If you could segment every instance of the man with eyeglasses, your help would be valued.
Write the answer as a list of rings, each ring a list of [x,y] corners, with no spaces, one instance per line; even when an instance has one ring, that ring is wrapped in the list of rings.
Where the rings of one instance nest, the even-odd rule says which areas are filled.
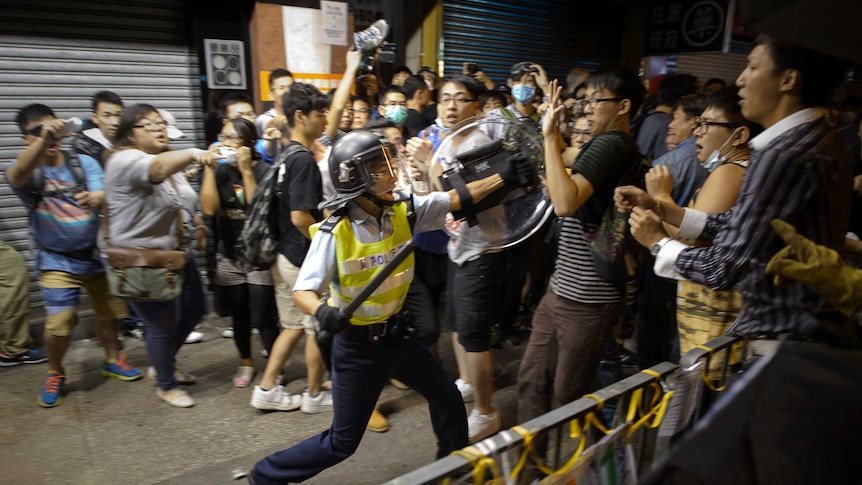
[[[124,111],[123,103],[120,97],[111,91],[98,91],[92,99],[91,121],[96,127],[84,130],[75,136],[71,143],[72,149],[75,153],[87,155],[96,160],[100,165],[104,164],[103,156],[105,151],[113,147],[112,140],[115,135]]]
[[[259,136],[264,137],[268,128],[272,126],[272,120],[278,116],[283,116],[282,106],[284,94],[289,93],[294,80],[292,73],[286,69],[276,68],[270,74],[269,81],[270,89],[269,96],[273,103],[272,107],[256,118],[255,123]]]
[[[859,348],[859,327],[823,298],[800,283],[779,285],[766,272],[766,264],[786,243],[768,227],[772,220],[781,219],[794,225],[800,234],[818,244],[841,250],[848,225],[852,175],[851,163],[842,141],[829,124],[824,107],[830,102],[844,75],[844,64],[830,57],[762,34],[749,54],[747,66],[736,81],[744,118],[763,125],[765,131],[751,140],[752,156],[742,182],[739,199],[729,211],[709,215],[695,210],[665,211],[650,198],[635,197],[623,191],[617,194],[618,205],[632,210],[631,221],[632,235],[656,255],[655,271],[658,276],[694,281],[715,290],[727,289],[738,283],[743,296],[742,311],[726,333],[746,337],[750,354],[757,356],[773,352],[782,340],[817,341],[836,346]],[[679,228],[677,237],[688,239],[702,238],[711,241],[709,248],[690,247],[669,238],[661,225],[662,219]]]
[[[523,422],[549,412],[553,403],[568,403],[591,391],[593,382],[613,327],[620,321],[626,308],[624,287],[599,276],[586,234],[597,229],[605,212],[613,205],[613,190],[631,169],[643,160],[629,132],[630,117],[642,103],[644,91],[635,71],[622,65],[607,65],[599,69],[588,81],[586,112],[593,138],[583,148],[568,175],[561,156],[564,144],[556,118],[566,107],[560,102],[562,90],[554,80],[549,87],[551,108],[543,123],[547,188],[557,216],[562,217],[555,268],[546,292],[533,316],[530,338],[521,361],[518,377],[518,421]],[[547,440],[542,438],[536,442],[539,455],[544,455]]]
[[[97,246],[99,226],[99,210],[104,200],[104,174],[98,163],[88,155],[78,155],[76,168],[71,153],[61,149],[65,121],[58,119],[49,107],[41,104],[31,104],[20,110],[15,118],[27,147],[6,171],[6,179],[28,210],[32,235],[36,246],[35,268],[45,300],[46,319],[44,330],[44,341],[50,368],[36,403],[43,407],[54,407],[60,403],[66,377],[62,362],[70,340],[70,335],[78,320],[76,313],[81,288],[86,288],[97,316],[97,332],[104,346],[106,358],[102,370],[103,375],[126,381],[141,379],[141,373],[126,363],[125,356],[118,353],[116,319],[128,316],[126,303],[110,294],[104,269]],[[72,170],[83,171],[83,181],[73,174]]]
[[[440,279],[445,277],[447,293],[445,317],[453,331],[452,335],[459,375],[456,384],[465,402],[475,401],[474,409],[468,417],[469,440],[474,443],[501,430],[501,418],[492,401],[494,369],[493,358],[490,347],[491,328],[495,314],[495,300],[500,297],[498,287],[505,264],[504,252],[488,250],[487,237],[479,226],[471,227],[461,221],[453,221],[449,231],[457,234],[450,238],[442,231],[430,232],[417,240],[417,277],[413,284],[425,284],[408,293],[408,309],[425,317],[417,318],[417,328],[426,324],[431,332],[439,332],[435,302],[424,288],[440,290]],[[407,142],[407,151],[414,162],[444,170],[451,169],[458,154],[491,142],[491,137],[477,129],[461,132],[444,145],[444,141],[467,120],[480,113],[479,98],[486,88],[473,77],[459,74],[442,80],[439,91],[437,122]],[[441,174],[413,170],[414,182],[431,180]],[[448,269],[445,260],[446,252],[449,260]]]
[[[678,362],[679,352],[676,319],[676,301],[677,285],[675,280],[657,277],[650,267],[645,267],[643,275],[643,283],[638,294],[636,318],[637,322],[637,344],[636,359],[639,369],[647,369],[658,363],[669,359],[673,362]],[[673,180],[672,198],[677,205],[685,208],[703,184],[709,172],[700,163],[697,158],[695,139],[693,135],[695,122],[705,108],[705,96],[700,94],[689,94],[682,97],[675,103],[667,137],[675,148],[654,161],[652,166],[667,166]]]

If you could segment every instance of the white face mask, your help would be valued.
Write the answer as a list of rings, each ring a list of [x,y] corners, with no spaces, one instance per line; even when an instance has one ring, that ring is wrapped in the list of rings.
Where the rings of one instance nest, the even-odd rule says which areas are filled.
[[[721,156],[721,151],[730,143],[739,129],[739,128],[733,131],[726,141],[717,149],[712,152],[710,156],[702,165],[711,173],[716,168],[726,162],[729,156],[735,149],[731,149],[726,155]]]

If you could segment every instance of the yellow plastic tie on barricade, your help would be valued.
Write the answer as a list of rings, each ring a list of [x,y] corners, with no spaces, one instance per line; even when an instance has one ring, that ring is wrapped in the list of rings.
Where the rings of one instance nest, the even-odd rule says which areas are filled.
[[[641,426],[646,423],[652,417],[654,417],[652,424],[646,424],[651,428],[655,428],[659,426],[662,421],[666,411],[668,403],[674,392],[673,391],[666,392],[658,404],[651,407],[652,408],[637,421],[632,424],[630,428],[631,433],[635,432]]]
[[[713,385],[707,374],[706,369],[709,365],[704,365],[701,371],[701,375],[702,379],[706,385],[709,389],[715,392],[721,392],[725,390],[726,386],[717,387]],[[704,345],[699,345],[695,347],[706,351],[712,353],[714,349]],[[727,351],[731,352],[731,358],[733,355],[735,344]]]
[[[587,394],[582,397],[584,398],[589,398],[594,400],[597,402],[597,406],[599,409],[603,408],[604,402],[604,400],[593,394]]]
[[[536,463],[537,468],[544,473],[548,475],[554,473],[535,452],[535,448],[533,442],[535,435],[530,433],[529,431],[521,426],[517,426],[510,428],[510,429],[520,435],[524,439],[523,450],[516,465],[511,474],[512,480],[517,479],[526,463],[528,457],[532,454]]]
[[[472,474],[476,485],[484,484],[485,471],[490,467],[494,479],[499,478],[499,471],[494,459],[485,455],[475,447],[470,446],[459,450],[452,452],[453,455],[457,455],[469,461],[473,467]],[[448,484],[450,479],[447,477],[443,484]]]
[[[706,364],[701,369],[701,377],[707,387],[714,392],[722,392],[726,389],[726,385],[718,386],[713,385],[706,372]]]

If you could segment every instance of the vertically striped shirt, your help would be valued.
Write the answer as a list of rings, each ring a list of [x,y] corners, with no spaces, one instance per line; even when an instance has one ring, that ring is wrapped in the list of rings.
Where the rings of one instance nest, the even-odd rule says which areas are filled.
[[[744,176],[739,197],[735,205],[727,212],[707,215],[693,224],[699,217],[686,211],[686,220],[681,226],[680,237],[692,237],[692,228],[700,228],[700,236],[713,242],[706,248],[679,247],[679,243],[667,243],[656,260],[656,273],[666,277],[678,276],[717,289],[728,289],[738,282],[743,296],[743,309],[728,333],[746,336],[780,333],[791,333],[798,337],[847,334],[853,325],[821,297],[800,283],[785,287],[774,286],[772,275],[765,274],[765,267],[771,257],[786,245],[771,227],[770,221],[777,218],[792,224],[800,234],[819,244],[836,249],[842,247],[848,225],[852,177],[850,159],[840,137],[829,126],[820,109],[806,109],[789,116],[753,140],[750,166]],[[667,263],[676,259],[671,271]]]

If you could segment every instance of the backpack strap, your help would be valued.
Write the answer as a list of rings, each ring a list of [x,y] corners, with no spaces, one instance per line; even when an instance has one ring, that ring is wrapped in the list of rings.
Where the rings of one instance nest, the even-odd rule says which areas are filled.
[[[86,190],[86,175],[79,158],[75,152],[63,151],[65,165],[69,170],[73,177],[75,185],[69,188],[58,190],[49,191],[45,190],[45,177],[43,167],[40,165],[35,168],[31,174],[34,190],[30,191],[35,206],[46,196],[50,197],[68,193],[73,193],[79,190]]]

